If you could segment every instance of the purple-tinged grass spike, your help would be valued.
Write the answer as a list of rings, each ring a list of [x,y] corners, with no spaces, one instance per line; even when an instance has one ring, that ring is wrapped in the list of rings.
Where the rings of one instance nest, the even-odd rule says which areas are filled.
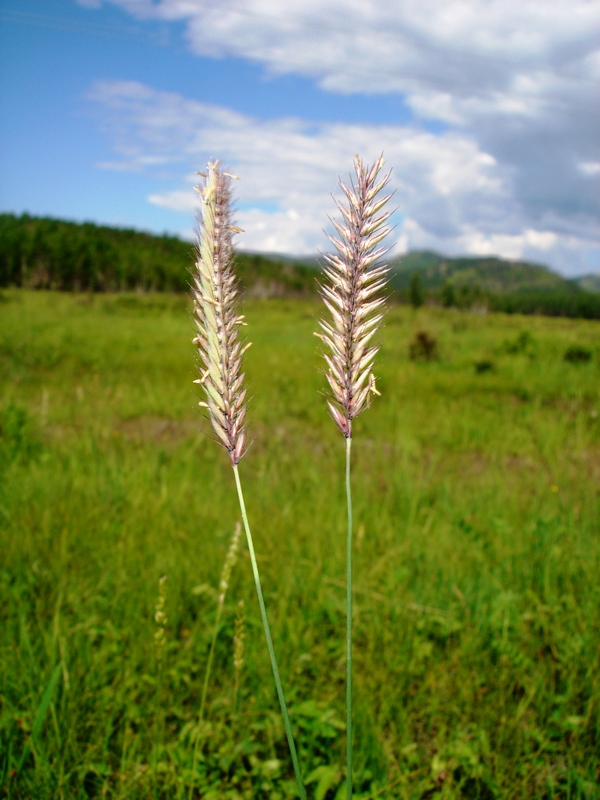
[[[377,181],[384,162],[382,156],[367,168],[357,155],[354,160],[355,180],[349,185],[340,180],[340,186],[349,203],[335,202],[343,219],[331,221],[338,235],[329,237],[337,253],[325,255],[327,265],[324,270],[327,282],[321,286],[321,296],[332,318],[333,324],[322,321],[317,335],[331,352],[326,358],[328,369],[326,374],[333,394],[333,403],[328,403],[332,417],[345,437],[352,438],[352,420],[369,405],[373,394],[377,394],[372,365],[379,348],[374,345],[367,346],[380,325],[383,315],[375,313],[383,306],[384,300],[375,296],[385,287],[388,271],[387,265],[372,266],[389,251],[386,247],[378,247],[390,230],[387,224],[391,212],[381,212],[391,195],[377,197],[389,182],[389,173]]]

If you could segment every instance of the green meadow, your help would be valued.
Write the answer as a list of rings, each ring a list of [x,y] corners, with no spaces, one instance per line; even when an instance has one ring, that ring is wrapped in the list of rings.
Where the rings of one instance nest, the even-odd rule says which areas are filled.
[[[197,405],[192,322],[185,297],[165,294],[69,294],[8,289],[0,296],[0,797],[17,800],[295,798],[296,791],[245,546],[232,573],[220,627],[204,721],[198,725],[199,702],[216,612],[220,573],[239,514],[231,466]],[[600,329],[597,322],[392,306],[387,314],[376,371],[381,396],[355,424],[353,479],[355,514],[355,779],[356,799],[493,798],[600,798]],[[345,752],[345,545],[344,440],[327,414],[315,319],[321,312],[317,301],[276,299],[246,302],[252,445],[240,465],[272,629],[309,797],[319,800],[343,800]],[[166,639],[160,669],[157,661],[154,618],[159,578],[166,574]],[[438,343],[433,359],[409,359],[409,345],[422,330]],[[233,644],[236,615],[245,628],[243,664],[236,678]],[[191,773],[195,737],[200,737],[196,774]]]

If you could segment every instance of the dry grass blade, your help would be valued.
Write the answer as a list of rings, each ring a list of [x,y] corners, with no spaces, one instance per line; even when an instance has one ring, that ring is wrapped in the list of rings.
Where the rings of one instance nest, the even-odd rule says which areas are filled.
[[[202,385],[207,399],[199,404],[208,409],[212,424],[219,441],[228,450],[233,466],[237,465],[244,452],[246,440],[246,429],[244,423],[247,408],[242,367],[242,355],[249,345],[243,345],[239,338],[239,328],[244,322],[238,311],[239,294],[233,270],[232,234],[241,231],[231,222],[231,200],[230,183],[232,176],[222,171],[218,161],[208,163],[203,186],[196,187],[203,200],[200,216],[193,292],[194,302],[194,317],[198,332],[193,341],[198,349],[201,361],[201,376],[196,382]]]
[[[370,167],[366,167],[359,157],[354,156],[355,182],[349,186],[340,180],[340,186],[347,199],[347,205],[337,201],[342,220],[331,220],[338,235],[329,237],[338,253],[325,255],[327,264],[324,270],[327,281],[321,286],[321,295],[333,321],[320,321],[321,332],[317,333],[330,352],[324,354],[327,365],[326,376],[333,395],[333,401],[327,401],[332,417],[346,438],[352,438],[352,420],[369,405],[372,395],[377,393],[372,365],[379,348],[371,343],[382,319],[381,311],[384,301],[378,294],[386,284],[388,267],[377,263],[388,251],[381,243],[390,230],[386,224],[392,212],[381,211],[391,196],[380,194],[389,181],[389,173],[382,178],[378,177],[384,163],[382,156]]]

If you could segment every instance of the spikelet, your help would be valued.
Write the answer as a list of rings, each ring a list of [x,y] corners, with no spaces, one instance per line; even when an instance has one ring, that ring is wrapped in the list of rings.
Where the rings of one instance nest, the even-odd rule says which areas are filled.
[[[384,162],[382,156],[370,167],[366,167],[359,157],[355,155],[354,164],[356,179],[349,186],[340,180],[340,186],[348,201],[347,205],[336,201],[342,220],[331,220],[339,236],[328,237],[338,253],[325,255],[326,265],[324,272],[327,280],[321,287],[321,296],[332,317],[332,321],[319,321],[321,332],[316,334],[331,352],[323,354],[327,364],[326,377],[334,397],[328,403],[331,415],[345,438],[352,438],[352,420],[370,404],[372,395],[378,394],[372,369],[373,362],[379,348],[370,343],[381,322],[384,299],[376,296],[386,285],[388,266],[376,263],[388,252],[388,248],[379,246],[390,230],[386,224],[392,212],[381,212],[391,195],[379,195],[390,179],[389,173],[378,181],[378,177]]]
[[[168,621],[165,609],[167,593],[166,589],[167,579],[166,575],[160,578],[158,584],[158,595],[156,604],[154,617],[156,625],[156,630],[154,635],[157,659],[160,662],[162,658],[162,654],[166,639],[165,631]]]
[[[208,409],[212,424],[219,441],[229,452],[232,464],[237,465],[244,452],[246,440],[246,429],[244,423],[247,408],[242,367],[242,355],[249,345],[243,346],[238,335],[239,327],[244,324],[243,317],[237,312],[239,296],[233,269],[232,234],[241,231],[231,221],[230,179],[235,177],[221,170],[218,162],[208,162],[206,174],[200,173],[204,179],[204,185],[196,188],[202,197],[193,290],[194,312],[197,334],[193,341],[200,355],[200,377],[196,382],[203,387],[207,399],[199,404]]]
[[[219,589],[218,605],[223,607],[232,571],[237,559],[242,529],[239,521],[237,521],[235,528],[226,557],[223,567],[220,580]]]

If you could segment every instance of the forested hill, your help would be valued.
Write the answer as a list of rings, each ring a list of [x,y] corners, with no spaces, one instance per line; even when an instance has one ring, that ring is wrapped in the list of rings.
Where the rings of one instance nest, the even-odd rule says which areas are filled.
[[[18,286],[83,291],[151,290],[185,292],[189,290],[190,272],[193,263],[194,249],[192,244],[168,235],[158,236],[132,230],[100,226],[88,222],[80,224],[48,218],[0,214],[0,286]],[[301,263],[259,255],[238,253],[236,258],[238,275],[243,289],[255,295],[309,294],[316,291],[315,270]]]
[[[447,257],[431,251],[414,251],[392,261],[391,283],[398,296],[417,305],[430,299],[446,307],[482,308],[509,313],[539,314],[600,319],[600,298],[598,276],[593,275],[571,280],[566,279],[544,266],[527,262],[509,261],[494,257]]]
[[[589,274],[577,277],[574,281],[577,285],[586,290],[592,292],[600,293],[600,273],[596,273],[594,274]]]
[[[576,291],[574,284],[542,265],[516,261],[508,261],[495,257],[447,257],[432,251],[413,251],[392,262],[394,285],[399,289],[408,288],[412,274],[418,273],[424,286],[429,289],[438,289],[451,283],[457,290],[463,286],[478,286],[481,290],[494,293],[513,293],[525,290],[555,290]]]

